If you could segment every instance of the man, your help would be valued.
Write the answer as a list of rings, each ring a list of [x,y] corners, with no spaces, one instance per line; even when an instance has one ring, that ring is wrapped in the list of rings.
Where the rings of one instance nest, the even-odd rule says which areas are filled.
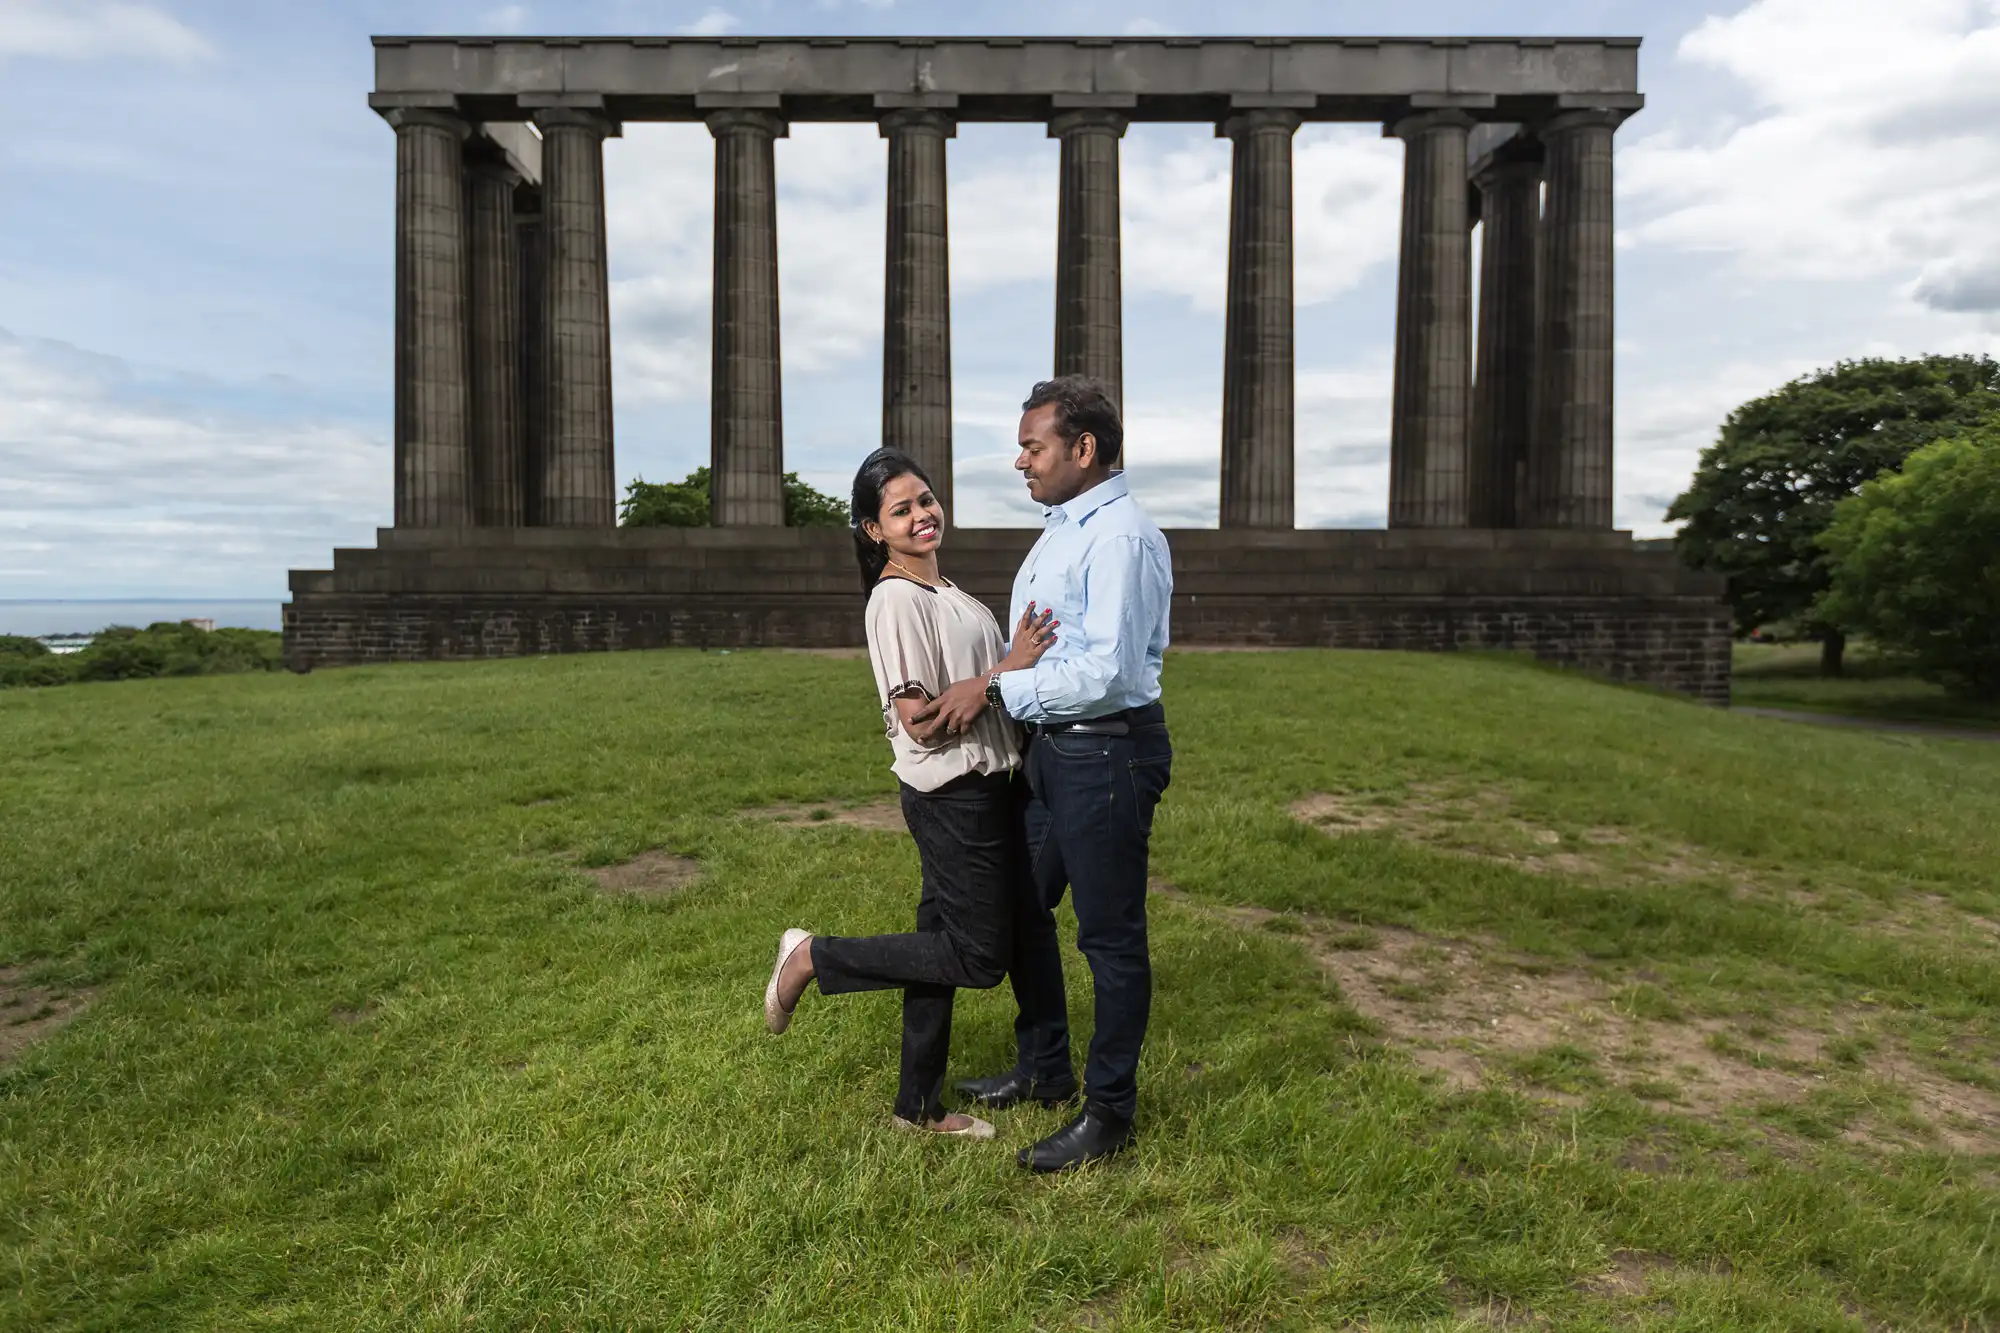
[[[1046,526],[1014,582],[1009,623],[1017,623],[1030,606],[1052,613],[1061,627],[1055,647],[1032,668],[954,684],[913,720],[962,731],[988,706],[1028,724],[1026,837],[1033,883],[1017,903],[1010,971],[1017,1004],[1018,1066],[1003,1075],[956,1084],[977,1103],[1000,1110],[1030,1099],[1054,1107],[1075,1098],[1062,971],[1052,910],[1069,888],[1078,921],[1078,944],[1092,971],[1096,1021],[1085,1072],[1083,1110],[1068,1125],[1018,1154],[1021,1165],[1040,1172],[1062,1171],[1109,1156],[1129,1142],[1136,1105],[1136,1071],[1150,1009],[1151,979],[1146,920],[1147,854],[1153,811],[1170,780],[1171,748],[1159,696],[1172,586],[1170,555],[1164,536],[1129,493],[1120,464],[1123,433],[1118,411],[1100,384],[1083,376],[1065,376],[1033,386],[1021,420],[1017,461],[1032,498],[1046,507]]]

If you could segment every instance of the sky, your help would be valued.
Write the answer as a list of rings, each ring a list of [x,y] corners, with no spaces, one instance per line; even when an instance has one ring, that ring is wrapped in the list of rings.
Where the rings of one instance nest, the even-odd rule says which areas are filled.
[[[1705,3],[1239,0],[1226,8],[1185,0],[721,0],[584,0],[506,4],[441,0],[0,0],[0,444],[0,598],[283,597],[288,568],[328,568],[332,547],[367,545],[390,519],[394,133],[369,109],[373,33],[862,34],[1538,34],[1639,36],[1646,108],[1617,133],[1616,522],[1643,536],[1666,533],[1662,515],[1732,406],[1836,359],[2000,348],[2000,0],[1709,0]],[[1297,517],[1302,526],[1379,527],[1385,520],[1401,145],[1372,126],[1311,126],[1296,140]],[[1123,146],[1126,455],[1134,488],[1164,527],[1216,523],[1229,151],[1206,124],[1132,127]],[[1032,526],[1039,517],[1008,469],[1021,397],[1052,363],[1057,146],[1036,126],[965,125],[949,150],[957,523]],[[777,146],[786,465],[835,495],[879,437],[885,148],[872,127],[799,125]],[[617,465],[622,479],[675,480],[706,461],[712,140],[701,125],[633,124],[606,145]]]

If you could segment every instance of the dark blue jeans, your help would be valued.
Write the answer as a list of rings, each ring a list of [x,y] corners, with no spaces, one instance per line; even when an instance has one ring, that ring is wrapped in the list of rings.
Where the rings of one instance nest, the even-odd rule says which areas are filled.
[[[902,811],[921,855],[922,885],[914,933],[860,937],[815,936],[811,946],[819,990],[826,995],[899,988],[904,991],[901,1073],[894,1114],[917,1123],[943,1115],[941,1092],[949,1046],[955,989],[997,987],[1010,953],[1011,914],[1022,874],[1020,818],[1026,797],[1014,772],[966,775],[928,793],[902,785]]]
[[[1135,712],[1128,735],[1038,732],[1024,762],[1030,793],[1024,823],[1034,891],[1017,897],[1010,973],[1019,1011],[1016,1028],[1019,1070],[1056,1089],[1073,1087],[1065,993],[1053,913],[1068,888],[1078,921],[1078,945],[1092,972],[1096,1022],[1085,1069],[1084,1090],[1092,1110],[1129,1121],[1136,1108],[1136,1073],[1150,1010],[1151,980],[1146,911],[1149,841],[1155,807],[1169,784],[1172,752],[1163,710],[1156,704]]]

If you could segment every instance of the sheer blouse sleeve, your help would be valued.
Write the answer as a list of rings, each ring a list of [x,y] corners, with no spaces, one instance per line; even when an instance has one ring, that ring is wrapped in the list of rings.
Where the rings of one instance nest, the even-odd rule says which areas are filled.
[[[865,620],[870,658],[882,707],[886,736],[894,737],[900,729],[900,719],[890,697],[910,684],[918,684],[934,696],[951,682],[945,680],[935,612],[929,601],[935,594],[906,580],[896,579],[879,583],[870,596]]]

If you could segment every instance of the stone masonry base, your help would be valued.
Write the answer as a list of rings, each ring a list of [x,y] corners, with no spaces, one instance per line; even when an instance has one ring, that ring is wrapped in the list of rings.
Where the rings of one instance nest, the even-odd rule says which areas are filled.
[[[1732,623],[1718,581],[1680,569],[1671,551],[1637,547],[1626,534],[1525,531],[1177,531],[1167,534],[1175,554],[1174,643],[1181,646],[1307,646],[1431,651],[1518,650],[1546,662],[1727,704]],[[295,571],[284,617],[286,662],[293,670],[376,662],[445,660],[658,647],[848,647],[863,644],[861,591],[845,532],[789,529],[660,529],[644,530],[472,529],[460,531],[384,530],[375,549],[337,552],[333,571]],[[1011,530],[957,530],[947,536],[944,572],[1004,615],[1012,575],[1034,534]]]

